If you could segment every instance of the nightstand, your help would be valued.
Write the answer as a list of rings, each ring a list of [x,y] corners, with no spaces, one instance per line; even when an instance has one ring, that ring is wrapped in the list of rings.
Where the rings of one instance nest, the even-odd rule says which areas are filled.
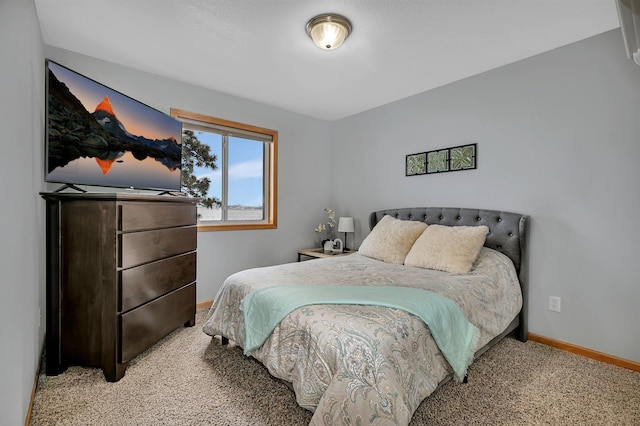
[[[339,256],[344,256],[352,254],[358,250],[349,250],[345,252],[324,252],[324,248],[312,248],[310,249],[303,249],[298,251],[298,262],[300,262],[302,256],[306,256],[310,258],[327,258]]]

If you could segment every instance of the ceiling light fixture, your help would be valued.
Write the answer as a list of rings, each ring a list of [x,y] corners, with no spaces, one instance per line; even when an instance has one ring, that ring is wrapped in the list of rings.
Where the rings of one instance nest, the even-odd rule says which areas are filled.
[[[338,48],[350,34],[352,29],[351,23],[346,17],[336,14],[322,14],[313,18],[307,23],[306,28],[307,33],[317,46],[324,50],[332,50]]]

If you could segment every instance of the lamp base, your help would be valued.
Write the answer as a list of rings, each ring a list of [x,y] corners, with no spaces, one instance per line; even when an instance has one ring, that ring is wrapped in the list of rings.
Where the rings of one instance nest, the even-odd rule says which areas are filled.
[[[347,240],[347,232],[344,232],[344,238],[343,253],[346,252],[347,252],[350,250],[347,246],[346,248]]]

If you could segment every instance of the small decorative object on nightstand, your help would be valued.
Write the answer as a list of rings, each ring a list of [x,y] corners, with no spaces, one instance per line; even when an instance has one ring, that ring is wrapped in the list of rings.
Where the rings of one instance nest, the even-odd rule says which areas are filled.
[[[339,219],[337,231],[339,232],[343,232],[345,235],[344,243],[344,247],[343,251],[348,253],[349,249],[347,243],[347,233],[354,233],[354,221],[352,217],[340,217]]]
[[[317,227],[313,228],[316,233],[320,248],[322,248],[327,240],[333,240],[333,231],[336,223],[335,220],[335,212],[329,208],[324,209],[328,216],[328,220],[325,225],[325,223],[320,223]]]

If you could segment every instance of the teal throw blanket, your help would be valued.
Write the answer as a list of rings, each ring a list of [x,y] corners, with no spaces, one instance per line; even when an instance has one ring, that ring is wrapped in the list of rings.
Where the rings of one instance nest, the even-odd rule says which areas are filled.
[[[451,300],[429,291],[407,287],[332,286],[294,286],[288,285],[270,287],[257,290],[246,296],[240,303],[244,318],[244,332],[245,336],[244,353],[247,355],[260,348],[283,318],[296,309],[308,305],[337,304],[362,305],[375,305],[403,310],[420,318],[429,328],[433,337],[441,352],[452,368],[456,380],[461,381],[465,376],[468,365],[472,362],[480,331],[469,322],[458,306]]]

